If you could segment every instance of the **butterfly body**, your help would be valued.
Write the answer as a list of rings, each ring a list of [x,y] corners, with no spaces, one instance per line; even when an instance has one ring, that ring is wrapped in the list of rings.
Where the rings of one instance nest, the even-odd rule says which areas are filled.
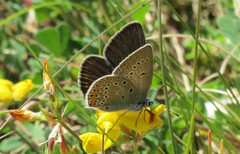
[[[149,90],[151,85],[153,73],[153,57],[152,48],[150,44],[146,44],[144,35],[143,30],[140,23],[134,22],[123,28],[112,38],[110,42],[106,47],[104,51],[106,58],[99,56],[88,56],[83,62],[79,74],[79,81],[80,87],[82,91],[85,96],[85,102],[87,106],[99,109],[105,111],[116,111],[123,110],[134,111],[138,111],[147,106],[151,106],[152,102],[147,96]]]

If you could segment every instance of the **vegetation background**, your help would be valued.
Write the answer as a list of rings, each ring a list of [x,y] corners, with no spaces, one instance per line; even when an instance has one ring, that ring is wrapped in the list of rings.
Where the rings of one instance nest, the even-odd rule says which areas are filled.
[[[105,45],[112,35],[123,26],[131,21],[137,20],[143,25],[147,41],[153,45],[154,51],[154,74],[153,81],[149,95],[155,102],[154,107],[158,103],[167,103],[172,111],[181,116],[179,117],[172,115],[170,119],[166,111],[161,117],[165,124],[160,128],[149,132],[143,138],[138,140],[138,151],[142,153],[184,153],[190,148],[193,152],[214,153],[224,152],[229,153],[240,153],[240,108],[239,104],[240,78],[239,72],[240,56],[240,2],[236,0],[231,1],[225,0],[218,0],[214,1],[208,0],[201,2],[194,0],[190,1],[172,0],[161,0],[161,7],[162,19],[161,23],[163,42],[162,47],[159,43],[158,1],[121,0],[59,1],[40,0],[36,1],[24,0],[19,1],[15,0],[10,1],[0,0],[0,78],[9,80],[15,83],[27,79],[31,79],[35,85],[34,89],[29,92],[27,97],[23,99],[16,99],[10,103],[0,102],[1,116],[0,124],[3,125],[9,115],[2,112],[19,108],[24,102],[42,86],[42,68],[27,48],[20,36],[24,38],[42,62],[47,59],[52,74],[67,64],[55,78],[64,89],[79,106],[84,108],[84,104],[77,85],[77,77],[81,60],[87,55],[101,53]],[[46,152],[47,144],[40,144],[48,139],[49,134],[53,128],[52,123],[38,120],[30,123],[13,121],[0,130],[0,153],[31,153],[35,151]],[[59,101],[67,108],[64,116],[64,120],[76,134],[97,130],[86,116],[76,108],[74,104],[58,92]],[[37,113],[40,104],[49,111],[49,100],[43,89],[33,99],[31,103],[36,104],[29,109]],[[160,48],[164,49],[164,60],[166,68],[165,74],[168,93],[168,100],[164,99],[162,87],[163,72],[160,68],[162,59]],[[71,147],[75,145],[84,153],[78,140],[70,134],[64,134],[67,144]],[[121,145],[126,152],[132,153],[132,141]],[[190,31],[199,33],[199,41],[200,46],[196,48],[196,42]],[[96,119],[94,111],[90,109],[84,109],[90,117]],[[120,152],[117,148],[111,147],[107,152],[115,151]],[[55,153],[60,153],[59,145],[55,145]],[[176,143],[172,146],[171,134]],[[112,26],[112,29],[101,34],[106,29]],[[172,128],[167,124],[171,118]],[[199,13],[198,4],[202,5]],[[192,134],[194,140],[189,140]],[[191,89],[196,88],[195,94]],[[196,76],[196,85],[193,81]],[[199,20],[199,28],[196,24]],[[71,59],[75,54],[79,55]],[[209,133],[211,129],[211,140]]]

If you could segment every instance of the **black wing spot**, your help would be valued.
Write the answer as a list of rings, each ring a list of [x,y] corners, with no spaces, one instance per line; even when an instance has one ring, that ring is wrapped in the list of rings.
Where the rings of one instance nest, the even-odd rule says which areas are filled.
[[[138,67],[135,65],[132,66],[133,70],[134,69]]]
[[[143,71],[140,75],[141,77],[147,74],[144,72]]]
[[[133,88],[130,88],[129,91],[131,94],[133,92]]]
[[[106,110],[110,110],[109,109],[108,105],[107,107],[105,107]]]
[[[115,87],[117,84],[118,86],[118,82],[114,82]]]
[[[136,64],[139,66],[141,63],[138,61]]]
[[[124,85],[128,82],[125,80],[121,83]]]
[[[124,97],[126,96],[121,96],[122,99],[126,98]]]
[[[133,75],[135,73],[132,71],[128,73],[131,75]]]
[[[149,58],[146,58],[146,61],[149,61]]]

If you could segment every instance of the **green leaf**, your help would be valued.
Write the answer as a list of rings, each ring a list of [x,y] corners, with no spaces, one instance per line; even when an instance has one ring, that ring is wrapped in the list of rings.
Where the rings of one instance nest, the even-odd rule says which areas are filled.
[[[70,30],[69,26],[66,24],[61,24],[58,28],[60,35],[60,42],[62,50],[66,50],[70,36],[71,33]]]
[[[237,44],[240,40],[239,34],[240,32],[240,20],[233,14],[235,13],[230,14],[231,13],[227,14],[227,15],[220,18],[219,17],[217,21],[219,28],[220,32],[231,40],[232,42]]]
[[[39,141],[44,140],[45,140],[44,135],[43,129],[39,126],[39,123],[35,122],[37,123],[32,124],[34,123],[23,123],[24,125],[27,129],[27,130],[31,132],[31,133],[34,137],[35,138]]]
[[[9,152],[18,148],[23,144],[21,140],[20,140],[18,136],[14,136],[7,138],[0,142],[0,147],[1,151],[5,152]]]
[[[55,54],[56,55],[61,55],[61,54],[63,51],[62,47],[61,49],[60,40],[60,35],[58,31],[54,28],[47,28],[40,31],[35,35],[35,39],[49,50],[49,52],[51,52]]]
[[[147,5],[135,13],[130,16],[133,18],[133,19],[138,21],[142,24],[143,24],[145,20],[145,16],[148,11],[149,11],[150,5]],[[131,11],[132,11],[139,7],[147,2],[148,1],[144,1],[137,3],[132,6]]]
[[[39,22],[44,21],[50,18],[49,13],[50,15],[51,11],[50,9],[46,7],[47,8],[43,8],[35,10],[36,16],[36,17]]]

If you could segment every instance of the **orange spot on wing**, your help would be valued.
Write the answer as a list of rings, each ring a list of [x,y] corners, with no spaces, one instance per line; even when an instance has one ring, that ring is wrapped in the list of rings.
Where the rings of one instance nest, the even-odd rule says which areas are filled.
[[[96,104],[96,100],[92,100],[90,104],[88,105],[91,106],[95,106]]]
[[[92,94],[90,98],[91,98],[91,99],[96,97],[98,95],[96,94]]]
[[[92,91],[96,92],[99,92],[99,89],[95,89]]]

